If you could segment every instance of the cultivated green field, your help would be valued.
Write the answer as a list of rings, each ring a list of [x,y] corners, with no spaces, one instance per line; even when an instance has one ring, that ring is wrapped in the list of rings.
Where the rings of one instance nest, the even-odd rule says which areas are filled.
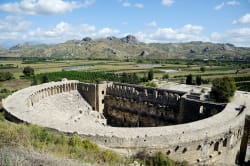
[[[235,77],[250,77],[250,64],[243,62],[237,62],[229,61],[225,62],[209,61],[205,61],[175,60],[157,61],[151,60],[139,61],[119,61],[97,60],[32,60],[28,61],[18,60],[10,60],[1,60],[0,65],[8,67],[0,68],[0,72],[9,72],[14,75],[14,79],[7,82],[2,82],[2,88],[5,88],[13,90],[22,88],[29,85],[29,79],[22,78],[23,73],[22,72],[24,67],[29,66],[35,69],[35,74],[40,74],[63,71],[65,67],[84,66],[93,66],[89,69],[81,69],[78,71],[93,72],[106,72],[119,74],[124,73],[135,73],[139,76],[143,76],[147,74],[148,71],[152,69],[154,72],[154,78],[161,80],[163,76],[167,74],[169,81],[175,81],[185,83],[186,76],[189,74],[193,74],[195,80],[195,76],[201,76],[204,81],[205,84],[208,84],[215,78],[226,76]],[[246,79],[244,84],[245,86],[250,79]],[[205,71],[201,71],[201,67],[203,67]]]

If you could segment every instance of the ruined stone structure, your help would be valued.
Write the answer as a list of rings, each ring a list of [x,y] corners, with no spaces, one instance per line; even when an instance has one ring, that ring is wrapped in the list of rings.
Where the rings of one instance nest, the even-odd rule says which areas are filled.
[[[237,92],[231,103],[226,104],[209,102],[201,99],[200,94],[174,90],[145,87],[141,86],[109,82],[111,83],[92,84],[75,81],[65,81],[59,82],[53,82],[30,87],[16,92],[10,96],[3,100],[3,106],[9,118],[15,121],[32,123],[55,129],[62,132],[69,133],[77,133],[84,137],[90,138],[98,144],[117,150],[122,154],[130,155],[144,151],[149,154],[158,151],[162,151],[174,160],[185,160],[194,165],[233,164],[239,160],[243,160],[246,147],[246,142],[241,140],[244,132],[245,116],[250,107],[249,101],[250,95],[242,92]],[[246,131],[250,127],[245,127]]]

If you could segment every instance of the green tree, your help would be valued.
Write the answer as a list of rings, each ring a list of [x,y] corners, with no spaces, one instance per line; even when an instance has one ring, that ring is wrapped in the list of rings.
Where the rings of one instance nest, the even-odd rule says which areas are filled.
[[[45,83],[49,82],[49,79],[47,75],[43,75],[41,79],[41,83]]]
[[[196,76],[196,85],[201,85],[202,81],[202,80],[201,76]]]
[[[200,71],[203,72],[207,71],[206,70],[206,69],[203,65],[201,68],[200,66]]]
[[[186,84],[188,85],[192,85],[192,74],[189,74],[186,78]]]
[[[26,67],[24,67],[23,72],[24,75],[28,77],[32,76],[33,74],[34,76],[34,69],[32,67],[28,66]]]
[[[150,70],[148,73],[148,79],[149,81],[153,80],[154,76],[154,74],[153,70]]]
[[[37,85],[38,83],[37,77],[33,76],[32,78],[32,82],[31,85]]]
[[[236,90],[236,85],[234,79],[229,77],[224,77],[222,78],[218,78],[213,81],[212,85],[212,89],[210,95],[212,99],[213,99],[217,102],[229,102],[230,97],[234,96],[234,94]]]
[[[169,74],[165,74],[162,76],[162,79],[166,80],[164,79],[169,79]]]

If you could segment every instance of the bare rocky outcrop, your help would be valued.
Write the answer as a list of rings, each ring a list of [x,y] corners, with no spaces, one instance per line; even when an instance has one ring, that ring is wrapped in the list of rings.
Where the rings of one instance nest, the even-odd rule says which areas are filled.
[[[138,41],[135,36],[131,35],[127,35],[126,37],[119,39],[123,42],[131,44],[135,44],[139,42]]]
[[[92,38],[88,37],[86,37],[82,39],[83,42],[87,42],[92,41]]]

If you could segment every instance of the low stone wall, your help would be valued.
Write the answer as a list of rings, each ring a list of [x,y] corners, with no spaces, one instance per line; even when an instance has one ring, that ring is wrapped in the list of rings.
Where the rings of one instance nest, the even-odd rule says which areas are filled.
[[[119,84],[104,84],[98,85],[81,83],[77,81],[66,81],[62,82],[54,82],[31,87],[15,92],[10,96],[3,100],[3,106],[6,112],[16,118],[28,123],[33,123],[67,133],[77,133],[84,137],[90,138],[97,143],[104,146],[122,151],[128,155],[130,155],[144,151],[149,154],[158,151],[162,151],[174,160],[186,160],[193,165],[208,165],[224,163],[231,164],[235,163],[236,157],[239,151],[245,120],[245,111],[249,110],[248,106],[241,110],[237,109],[242,105],[249,102],[246,94],[237,92],[232,102],[226,105],[216,105],[224,110],[215,115],[204,119],[184,124],[155,127],[133,127],[131,128],[106,126],[102,121],[103,117],[99,114],[95,115],[95,111],[88,115],[79,117],[76,121],[63,122],[57,114],[52,112],[57,110],[46,110],[51,116],[45,115],[43,111],[37,111],[31,108],[38,102],[42,102],[46,98],[63,93],[65,98],[67,98],[67,93],[76,92],[82,95],[91,106],[97,108],[101,112],[103,104],[106,108],[105,100],[110,101],[110,106],[118,106],[113,108],[125,113],[128,111],[119,109],[124,105],[132,111],[134,106],[136,111],[142,111],[152,113],[155,117],[159,118],[163,112],[163,108],[177,108],[185,110],[181,117],[194,117],[196,116],[187,114],[200,113],[201,107],[212,110],[212,103],[199,102],[189,99],[182,98],[185,93],[131,85]],[[170,118],[175,116],[175,111],[162,115]],[[157,122],[153,120],[148,124],[153,124]],[[165,95],[166,93],[171,94],[170,97]],[[141,123],[147,122],[142,120]],[[141,107],[137,109],[140,104]],[[186,109],[191,106],[194,107]]]

